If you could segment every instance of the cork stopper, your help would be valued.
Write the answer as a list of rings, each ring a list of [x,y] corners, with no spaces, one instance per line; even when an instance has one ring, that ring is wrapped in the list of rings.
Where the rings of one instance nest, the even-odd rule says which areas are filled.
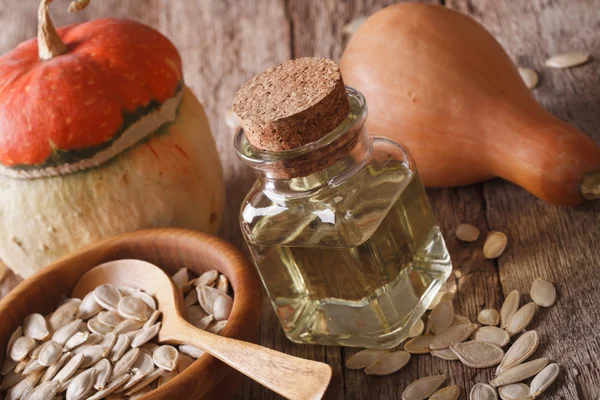
[[[349,114],[350,106],[339,67],[335,62],[323,58],[307,57],[289,61],[271,68],[253,78],[244,84],[234,99],[233,110],[239,117],[241,126],[250,144],[259,149],[277,152],[296,148],[316,141],[332,131],[344,121]]]

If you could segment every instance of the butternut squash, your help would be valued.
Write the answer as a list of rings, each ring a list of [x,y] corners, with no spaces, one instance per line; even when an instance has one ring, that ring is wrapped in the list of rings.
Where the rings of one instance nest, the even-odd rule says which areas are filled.
[[[600,198],[600,148],[586,135],[544,110],[524,84],[510,58],[491,34],[470,17],[443,7],[412,3],[405,3],[383,9],[367,19],[350,41],[341,60],[341,69],[346,83],[360,90],[366,97],[370,111],[367,126],[371,134],[389,136],[406,143],[415,158],[422,178],[427,186],[439,187],[464,185],[499,176],[523,187],[539,198],[558,205],[576,205],[587,199]]]

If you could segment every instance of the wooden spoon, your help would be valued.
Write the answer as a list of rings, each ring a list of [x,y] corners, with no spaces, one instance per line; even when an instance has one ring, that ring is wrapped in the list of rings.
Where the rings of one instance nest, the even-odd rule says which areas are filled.
[[[71,296],[81,298],[102,284],[111,284],[117,286],[130,286],[139,288],[154,296],[157,300],[159,309],[162,313],[162,326],[158,336],[159,343],[167,342],[175,344],[187,344],[198,347],[270,389],[287,398],[294,399],[322,399],[332,378],[332,368],[327,364],[295,357],[253,344],[216,335],[196,328],[185,320],[186,310],[182,295],[166,273],[156,266],[142,260],[119,260],[106,263],[91,269],[82,276],[76,284]]]

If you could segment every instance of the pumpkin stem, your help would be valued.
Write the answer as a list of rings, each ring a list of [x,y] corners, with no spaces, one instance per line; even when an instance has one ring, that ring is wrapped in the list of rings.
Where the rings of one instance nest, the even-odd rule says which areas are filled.
[[[49,60],[67,52],[67,46],[61,39],[56,30],[49,14],[49,5],[53,0],[41,0],[38,10],[38,51],[40,59],[45,60]],[[68,11],[79,11],[83,9],[89,4],[90,0],[73,0],[69,6]]]
[[[580,190],[582,195],[585,199],[590,200],[600,199],[600,172],[585,174],[580,185]]]

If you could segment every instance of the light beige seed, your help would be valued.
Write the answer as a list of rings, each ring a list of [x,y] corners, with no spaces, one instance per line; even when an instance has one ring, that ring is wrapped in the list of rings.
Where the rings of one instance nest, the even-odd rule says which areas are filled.
[[[63,353],[62,350],[62,346],[51,340],[40,346],[41,350],[39,354],[38,359],[41,365],[47,367],[53,364],[60,359]]]
[[[113,371],[111,376],[113,379],[122,375],[129,372],[129,371],[138,358],[142,352],[139,348],[133,348],[126,352],[115,364],[113,368]]]
[[[149,317],[152,311],[148,307],[145,302],[138,298],[132,296],[128,296],[121,299],[118,305],[118,311],[120,315],[124,318],[128,318],[140,321],[146,321]]]
[[[97,303],[94,294],[94,292],[90,292],[84,297],[82,301],[79,305],[80,318],[84,320],[91,318],[103,310],[102,306]]]
[[[40,314],[36,313],[26,316],[23,324],[23,331],[24,335],[33,339],[38,340],[46,340],[50,336],[50,332],[48,328],[46,319]]]
[[[117,340],[117,337],[113,332],[106,334],[102,340],[98,344],[103,350],[102,357],[107,357],[110,353]]]
[[[79,368],[87,368],[91,366],[97,362],[103,357],[104,353],[104,349],[98,345],[93,345],[84,349],[81,354],[84,356],[83,360]]]
[[[202,350],[196,347],[189,345],[180,345],[178,348],[181,353],[193,358],[197,359],[201,357],[205,352]]]
[[[430,348],[429,346],[434,336],[429,336],[419,336],[412,339],[405,343],[404,350],[412,354],[426,354],[430,352]]]
[[[57,373],[63,366],[67,361],[71,359],[72,355],[68,352],[62,354],[58,361],[57,361],[46,369],[41,379],[41,383],[52,380]]]
[[[148,321],[147,319],[142,327],[142,329],[143,329],[147,328],[155,324],[158,320],[161,315],[161,311],[157,310],[154,310],[148,319]]]
[[[520,295],[518,291],[514,290],[506,297],[501,309],[500,313],[501,319],[501,328],[504,329],[508,321],[514,314],[519,309],[520,299]]]
[[[137,293],[141,292],[141,289],[135,287],[127,286],[119,286],[117,288],[122,297],[127,296],[131,296],[136,294]]]
[[[150,310],[155,310],[157,309],[157,305],[156,301],[153,297],[146,293],[142,291],[137,292],[131,295],[141,300],[147,305]]]
[[[413,382],[406,387],[402,394],[402,400],[425,400],[435,393],[444,382],[446,379],[446,375],[439,375],[435,376],[431,376],[419,379]]]
[[[191,324],[195,326],[199,323],[201,319],[207,316],[207,315],[203,308],[202,307],[198,305],[194,305],[194,306],[187,307],[187,319]]]
[[[92,332],[96,334],[103,335],[105,335],[113,331],[114,328],[103,323],[97,318],[99,317],[94,317],[87,322],[87,328]]]
[[[130,340],[128,336],[124,334],[117,335],[117,339],[109,355],[110,360],[114,363],[118,361],[123,355],[128,348],[130,344]]]
[[[505,329],[509,334],[512,337],[526,329],[533,319],[537,310],[537,306],[534,302],[530,302],[519,309],[507,322]]]
[[[466,223],[461,223],[456,229],[456,236],[459,240],[467,242],[472,242],[477,240],[479,236],[479,229],[473,225]]]
[[[478,383],[474,385],[470,393],[470,400],[497,400],[497,396],[496,391],[493,387],[487,384],[482,383]]]
[[[382,376],[391,374],[396,372],[403,368],[410,361],[411,355],[405,351],[395,351],[393,352],[387,352],[380,357],[374,362],[365,368],[365,373],[368,375],[373,375]]]
[[[45,369],[46,367],[40,363],[37,359],[31,359],[27,366],[25,368],[22,372],[23,375],[28,375],[34,372],[36,372]]]
[[[214,323],[205,329],[207,330],[205,331],[215,334],[220,334],[225,327],[228,321],[229,320],[222,320]]]
[[[103,324],[113,328],[117,326],[120,323],[126,318],[122,317],[118,312],[110,311],[101,311],[97,316],[98,321]]]
[[[500,314],[494,309],[484,309],[479,313],[478,318],[477,317],[479,323],[483,325],[496,326],[499,324],[500,320]]]
[[[510,384],[520,382],[533,376],[540,372],[547,364],[548,360],[545,358],[538,359],[520,364],[501,373],[493,380],[489,384],[495,387],[508,385]]]
[[[151,342],[149,342],[139,347],[143,350],[145,351],[151,356],[153,355],[154,351],[155,351],[160,347],[156,344]]]
[[[559,372],[559,366],[555,363],[553,363],[548,365],[534,377],[531,383],[530,392],[531,397],[535,398],[539,396],[555,381],[558,376]]]
[[[67,400],[81,400],[86,399],[86,395],[91,391],[94,383],[97,372],[95,369],[90,369],[83,372],[74,378],[67,388],[66,397]]]
[[[466,325],[459,325],[451,327],[445,330],[440,334],[435,336],[431,341],[429,345],[431,350],[440,350],[448,348],[453,343],[463,342],[465,340],[477,329],[477,325],[473,324]]]
[[[52,315],[48,321],[50,328],[53,332],[57,330],[68,323],[80,318],[80,307],[81,301],[70,301],[65,303],[58,308]]]
[[[25,358],[19,362],[17,364],[14,368],[14,372],[19,374],[22,373],[31,360],[29,357]]]
[[[24,394],[33,388],[34,388],[37,383],[41,377],[43,372],[41,370],[36,372],[26,376],[27,377],[10,388],[6,394],[4,400],[18,400]]]
[[[413,338],[422,335],[424,331],[425,325],[422,319],[418,319],[414,325],[411,328],[408,334],[408,338]]]
[[[99,344],[102,340],[104,336],[99,334],[91,333],[88,337],[88,339],[81,345],[72,350],[73,354],[77,354],[80,353],[83,348],[93,345]]]
[[[194,363],[195,359],[186,354],[182,353],[180,348],[180,354],[179,361],[177,367],[177,371],[182,372],[185,370]]]
[[[143,327],[145,322],[141,321],[137,321],[133,319],[126,319],[115,327],[113,331],[116,335],[132,332],[137,330]]]
[[[94,384],[94,388],[97,390],[102,390],[105,388],[112,373],[112,364],[107,359],[103,358],[96,363],[93,367],[97,371],[97,375]]]
[[[199,285],[195,288],[197,289],[198,299],[200,304],[207,314],[210,314],[214,316],[215,320],[219,321],[227,319],[231,312],[233,305],[233,301],[231,297],[210,286],[203,285]]]
[[[127,335],[129,337],[130,341],[134,341],[132,340],[140,333],[142,329],[139,329],[134,331],[125,333],[125,335]]]
[[[109,399],[111,394],[118,389],[126,382],[130,379],[130,374],[125,374],[118,377],[113,380],[109,381],[105,389],[103,389],[95,393],[86,400],[99,400],[104,398]]]
[[[75,373],[82,363],[84,359],[84,354],[79,354],[72,357],[65,365],[55,376],[53,380],[61,383],[66,382]]]
[[[228,278],[224,275],[220,274],[218,278],[216,284],[216,289],[220,291],[226,295],[229,291],[230,286]]]
[[[560,54],[551,57],[545,61],[545,66],[552,68],[568,68],[577,66],[581,65],[585,63],[589,60],[590,56],[588,53],[578,52],[570,52],[568,53]]]
[[[23,331],[22,326],[18,326],[12,333],[7,344],[6,353],[7,356],[10,356],[10,351],[16,340],[22,336],[23,336]]]
[[[36,347],[30,352],[29,357],[32,359],[37,359],[43,347],[43,342],[39,343],[36,343]]]
[[[13,371],[10,371],[9,373],[4,376],[0,385],[0,392],[6,391],[8,389],[15,385],[21,381],[26,378],[26,376],[22,374],[18,374]]]
[[[123,392],[135,386],[154,371],[155,367],[151,356],[142,352],[132,367],[132,371],[130,379],[122,386],[115,392],[119,393]]]
[[[173,346],[167,345],[163,345],[158,348],[154,352],[152,356],[154,363],[157,367],[169,371],[173,371],[177,366],[178,361],[179,357],[179,352]]]
[[[135,337],[132,341],[131,344],[132,347],[136,348],[144,344],[152,339],[157,335],[160,330],[161,326],[160,321],[158,323],[150,327],[142,329]]]
[[[196,328],[204,330],[214,322],[214,317],[211,315],[207,315],[194,323],[190,321]]]
[[[454,343],[450,345],[450,349],[456,354],[462,363],[472,368],[485,368],[499,364],[504,356],[504,351],[500,347],[490,343],[473,340],[462,343]]]
[[[8,355],[6,355],[4,360],[0,373],[3,377],[4,376],[14,371],[14,369],[18,362],[14,360]]]
[[[219,275],[218,271],[214,270],[209,270],[200,275],[196,280],[196,285],[210,285],[214,284],[216,280],[217,280]]]
[[[180,291],[187,284],[189,279],[188,275],[188,271],[187,268],[180,268],[171,278],[175,284],[178,288]]]
[[[90,335],[91,334],[87,331],[79,331],[69,338],[64,346],[64,349],[68,351],[73,349],[85,343],[88,339]]]
[[[441,350],[433,350],[430,352],[432,356],[434,356],[448,361],[452,361],[459,360],[458,356],[451,350],[449,349],[443,349]]]
[[[530,290],[530,294],[532,299],[538,306],[545,307],[551,307],[555,303],[556,297],[556,291],[555,287],[551,283],[540,278],[536,278],[533,283]]]
[[[434,297],[433,299],[427,308],[427,310],[431,310],[439,304],[440,302],[448,300],[452,300],[455,294],[449,291],[439,291]]]
[[[27,397],[23,397],[23,400],[53,400],[58,391],[59,387],[59,383],[50,381],[51,382],[46,382],[41,384],[34,389]]]
[[[27,336],[21,336],[16,340],[10,350],[10,357],[15,361],[21,361],[27,357],[32,350],[37,346],[35,339]]]
[[[118,304],[122,297],[118,289],[112,285],[108,284],[104,284],[96,288],[93,292],[97,303],[107,310],[118,311]]]
[[[430,314],[428,318],[429,326],[432,332],[436,335],[440,334],[445,330],[449,328],[452,323],[454,316],[454,308],[451,300],[444,300],[446,301],[441,301],[438,305],[434,307]]]
[[[450,386],[440,389],[433,394],[428,400],[457,400],[460,395],[460,387],[455,385],[454,386]]]
[[[134,386],[125,393],[126,396],[130,396],[135,393],[143,389],[159,378],[160,376],[166,372],[160,369],[156,369],[136,385]]]
[[[510,339],[509,334],[505,331],[495,326],[484,326],[472,333],[471,339],[486,342],[494,344],[500,347],[504,347],[509,343]]]
[[[451,326],[462,325],[467,324],[471,324],[471,321],[467,318],[461,315],[459,315],[455,314],[452,322]]]
[[[190,307],[200,303],[198,303],[198,295],[197,290],[192,290],[185,296],[184,301],[186,307]]]
[[[520,383],[515,383],[517,384],[512,384],[504,386],[498,387],[498,394],[502,400],[527,400],[531,399],[529,392],[530,388],[526,384]]]
[[[491,231],[488,235],[484,244],[483,251],[484,256],[488,259],[494,259],[499,257],[504,251],[507,245],[507,237],[503,232]]]
[[[57,330],[52,336],[52,340],[56,342],[62,346],[64,346],[69,339],[77,332],[78,332],[83,322],[81,319],[77,319],[71,322],[70,322]]]
[[[518,71],[523,81],[527,87],[528,89],[532,89],[536,87],[539,81],[539,77],[538,73],[534,70],[530,68],[518,68]]]

